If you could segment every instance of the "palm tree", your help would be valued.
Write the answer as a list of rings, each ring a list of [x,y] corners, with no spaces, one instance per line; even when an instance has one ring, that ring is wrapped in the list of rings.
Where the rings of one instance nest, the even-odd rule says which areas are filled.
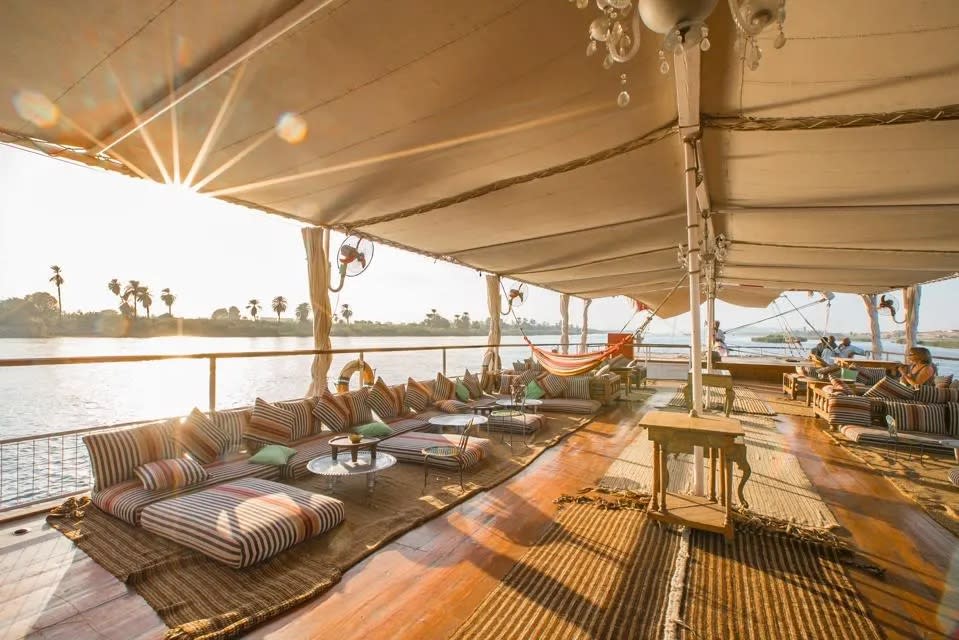
[[[261,305],[260,301],[256,298],[249,300],[246,308],[249,310],[252,317],[254,321],[256,321]]]
[[[61,274],[61,267],[54,265],[50,267],[54,275],[48,280],[54,283],[57,289],[57,296],[59,316],[62,320],[61,285],[65,282]]]
[[[311,310],[311,307],[309,303],[303,302],[298,305],[295,310],[295,315],[298,321],[304,323],[308,321]]]
[[[287,310],[288,304],[286,299],[282,296],[276,296],[272,301],[272,307],[273,311],[277,314],[277,323],[279,323],[281,319],[281,314]]]
[[[114,278],[108,283],[107,287],[109,291],[115,295],[120,296],[121,290],[122,285],[120,283],[118,279]]]
[[[152,305],[153,300],[147,286],[143,286],[138,293],[137,297],[141,304],[145,310],[148,320],[150,317],[150,308]]]
[[[171,293],[171,291],[168,287],[161,290],[161,295],[160,297],[162,301],[168,308],[168,313],[172,318],[172,306],[175,301],[177,296]]]
[[[129,280],[127,285],[122,294],[122,297],[125,302],[128,302],[131,297],[133,301],[132,307],[134,320],[137,318],[137,303],[141,292],[143,288],[141,285],[139,280]]]
[[[349,304],[344,303],[342,306],[341,314],[344,319],[349,326],[350,320],[353,315],[353,312]]]

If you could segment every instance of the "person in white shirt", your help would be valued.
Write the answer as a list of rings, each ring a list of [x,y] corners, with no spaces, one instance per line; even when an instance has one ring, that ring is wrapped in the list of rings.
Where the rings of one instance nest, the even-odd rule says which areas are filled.
[[[856,355],[868,355],[866,351],[858,347],[851,345],[851,341],[849,337],[842,338],[842,340],[837,350],[837,356],[843,358],[850,358]]]
[[[725,341],[725,333],[720,328],[720,321],[714,321],[713,332],[714,340],[712,348],[719,353],[722,358],[729,354]]]

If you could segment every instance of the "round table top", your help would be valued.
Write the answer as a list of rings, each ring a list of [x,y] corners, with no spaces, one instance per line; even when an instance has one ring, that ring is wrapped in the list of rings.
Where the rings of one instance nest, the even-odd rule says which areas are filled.
[[[344,448],[369,446],[380,441],[380,439],[368,437],[364,436],[359,442],[353,443],[349,438],[349,436],[338,436],[333,438],[329,442],[329,444]]]
[[[517,403],[510,399],[499,399],[495,401],[497,405],[505,407],[520,407],[524,406],[529,407],[535,407],[543,404],[542,400],[536,399],[527,399],[523,402]]]
[[[349,456],[339,456],[335,462],[330,455],[318,457],[310,461],[307,465],[307,469],[312,473],[325,476],[344,476],[363,475],[389,468],[397,464],[397,459],[388,453],[378,452],[376,458],[375,465],[371,463],[370,452],[360,451],[354,464]]]
[[[437,426],[453,426],[464,427],[471,422],[475,425],[487,424],[488,420],[485,416],[470,414],[447,414],[430,417],[427,423]]]

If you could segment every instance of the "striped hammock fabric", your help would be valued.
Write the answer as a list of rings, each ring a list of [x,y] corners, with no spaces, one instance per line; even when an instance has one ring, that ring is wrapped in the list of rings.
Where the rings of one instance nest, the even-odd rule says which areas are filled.
[[[535,358],[543,367],[547,371],[557,376],[568,377],[581,375],[591,370],[608,357],[616,353],[628,339],[628,337],[602,351],[583,354],[559,354],[548,351],[531,343],[529,339],[524,337],[531,349]]]

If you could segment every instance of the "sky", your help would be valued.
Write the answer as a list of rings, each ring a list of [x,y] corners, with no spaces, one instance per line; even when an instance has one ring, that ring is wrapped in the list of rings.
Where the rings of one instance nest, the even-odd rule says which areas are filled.
[[[62,290],[64,311],[115,309],[118,301],[107,289],[109,279],[137,279],[149,286],[155,301],[154,313],[163,313],[159,291],[168,286],[177,296],[173,314],[188,317],[207,317],[218,307],[238,306],[245,313],[246,302],[255,297],[262,302],[266,314],[273,296],[284,295],[291,309],[308,298],[305,256],[299,223],[170,187],[53,159],[0,144],[0,300],[43,290],[56,293],[49,280],[51,265],[60,265],[65,281]],[[422,320],[432,307],[447,317],[466,311],[476,320],[487,317],[484,280],[477,271],[380,245],[370,266],[361,276],[349,279],[341,294],[330,294],[336,307],[348,302],[354,311],[354,319],[405,322]],[[921,303],[920,330],[959,329],[959,279],[925,286]],[[590,326],[599,329],[636,329],[643,316],[634,317],[632,302],[622,297],[595,300],[590,307]],[[838,293],[828,313],[831,334],[867,330],[868,323],[860,296]],[[559,320],[559,294],[534,287],[519,315],[551,323]],[[718,301],[717,316],[726,328],[760,320],[777,312],[736,307]],[[669,320],[654,320],[649,330],[654,333],[688,333],[688,313]],[[821,304],[808,311],[807,318],[817,329],[824,326],[827,308]],[[571,323],[580,324],[583,303],[575,298],[570,305]],[[793,314],[786,319],[792,330],[803,329],[803,320]],[[806,293],[790,293],[796,305],[811,301]],[[896,329],[890,318],[881,320],[883,330]],[[777,320],[761,324],[779,330]],[[334,248],[343,238],[334,233]]]

